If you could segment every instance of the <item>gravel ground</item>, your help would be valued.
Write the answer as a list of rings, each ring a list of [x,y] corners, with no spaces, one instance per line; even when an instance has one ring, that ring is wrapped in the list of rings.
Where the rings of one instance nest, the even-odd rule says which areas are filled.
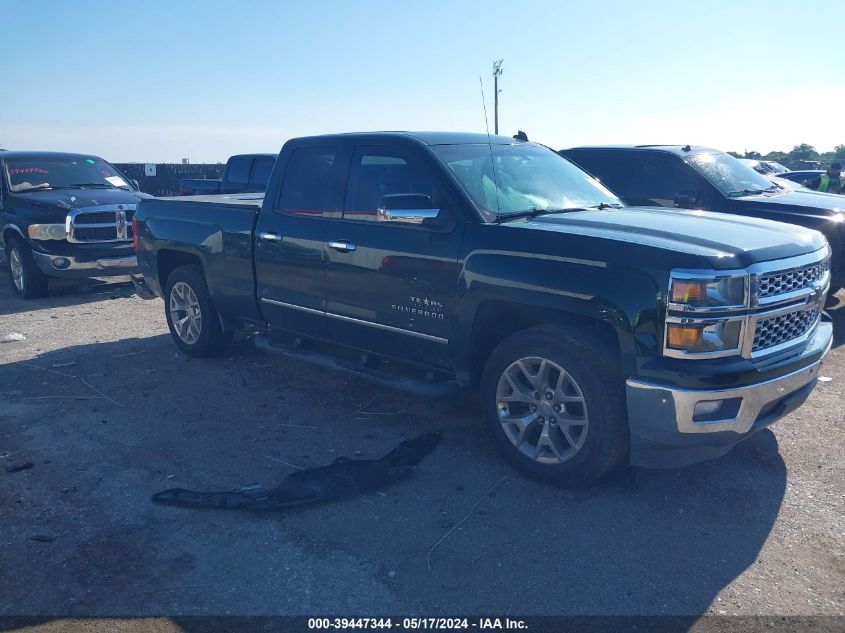
[[[838,340],[821,373],[825,377],[804,407],[718,460],[678,471],[625,469],[597,488],[575,494],[540,485],[516,474],[497,457],[482,428],[472,400],[433,402],[385,391],[358,380],[257,352],[244,337],[220,360],[194,360],[178,353],[167,332],[161,301],[140,301],[126,283],[60,286],[47,300],[16,300],[3,278],[0,293],[0,337],[20,332],[27,340],[0,344],[0,615],[141,616],[160,614],[535,614],[648,614],[845,615],[845,433],[842,410],[845,387],[845,308],[833,309]],[[231,489],[255,482],[273,486],[296,467],[323,466],[338,456],[377,458],[402,440],[438,428],[444,439],[411,479],[364,497],[270,515],[184,509],[151,504],[150,495],[165,488]],[[33,464],[13,474],[6,469]]]

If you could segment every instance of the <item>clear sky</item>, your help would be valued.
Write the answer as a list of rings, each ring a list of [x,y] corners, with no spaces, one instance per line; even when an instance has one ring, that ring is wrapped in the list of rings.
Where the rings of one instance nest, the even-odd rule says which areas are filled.
[[[492,60],[504,58],[500,100],[500,132],[511,134],[524,129],[530,138],[558,148],[591,143],[692,143],[734,151],[788,149],[804,141],[824,152],[845,141],[845,13],[840,3],[814,0],[591,1],[360,0],[238,1],[0,0],[0,148],[79,151],[98,154],[112,161],[169,162],[189,157],[191,162],[222,161],[235,152],[277,151],[288,137],[320,133],[385,129],[484,131],[484,120],[478,78],[483,77],[492,132]]]

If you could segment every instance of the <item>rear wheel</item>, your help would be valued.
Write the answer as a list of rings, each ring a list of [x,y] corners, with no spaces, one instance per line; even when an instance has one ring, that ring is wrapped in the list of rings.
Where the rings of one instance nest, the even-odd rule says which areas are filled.
[[[578,486],[587,484],[602,476],[621,461],[627,450],[629,442],[622,377],[604,346],[586,336],[555,326],[542,326],[520,332],[503,341],[492,353],[486,365],[481,383],[481,397],[485,420],[499,449],[510,463],[526,475],[555,485]]]
[[[6,243],[6,256],[11,285],[16,294],[22,298],[36,298],[46,296],[48,288],[48,279],[41,271],[35,262],[29,247],[18,238],[9,238]]]
[[[207,285],[200,269],[192,265],[178,267],[171,273],[167,281],[164,300],[167,322],[172,336],[178,347],[188,355],[196,357],[206,357],[218,355],[231,343],[233,332],[224,332],[217,312],[213,305]]]

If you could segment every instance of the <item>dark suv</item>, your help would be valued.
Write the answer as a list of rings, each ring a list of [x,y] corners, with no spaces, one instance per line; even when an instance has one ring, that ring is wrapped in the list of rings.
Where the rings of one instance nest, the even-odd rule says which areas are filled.
[[[760,174],[729,154],[711,148],[692,146],[651,145],[619,146],[579,147],[560,151],[563,155],[594,175],[630,205],[708,210],[780,221],[818,230],[826,236],[833,251],[832,270],[832,293],[845,285],[845,202],[841,196],[811,192],[789,191],[779,188]]]

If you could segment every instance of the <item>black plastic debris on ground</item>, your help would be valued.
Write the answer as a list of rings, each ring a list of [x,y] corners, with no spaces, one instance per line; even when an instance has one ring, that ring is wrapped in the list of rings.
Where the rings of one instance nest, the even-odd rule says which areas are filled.
[[[440,440],[440,433],[432,432],[401,443],[389,453],[377,460],[354,460],[339,456],[331,465],[298,471],[285,478],[280,485],[272,489],[246,489],[222,492],[203,492],[176,488],[163,491],[153,495],[152,499],[155,503],[204,508],[233,509],[258,512],[275,510],[338,499],[377,489],[409,477],[413,471],[414,466],[432,451]]]

